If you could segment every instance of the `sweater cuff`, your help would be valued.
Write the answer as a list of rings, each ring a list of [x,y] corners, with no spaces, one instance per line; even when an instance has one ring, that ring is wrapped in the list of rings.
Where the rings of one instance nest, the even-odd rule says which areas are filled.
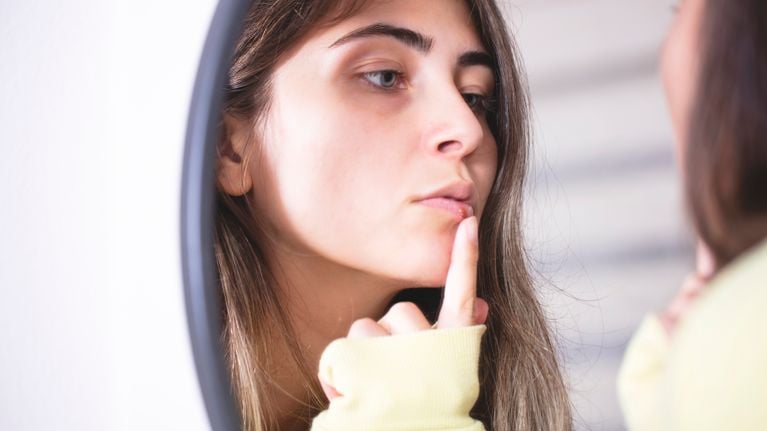
[[[484,430],[483,424],[468,415],[479,395],[478,364],[481,338],[486,328],[483,324],[469,327],[431,330],[393,336],[335,340],[325,349],[320,360],[319,376],[342,395],[332,400],[328,409],[314,418],[312,431],[379,430],[396,431],[435,430],[476,431]]]

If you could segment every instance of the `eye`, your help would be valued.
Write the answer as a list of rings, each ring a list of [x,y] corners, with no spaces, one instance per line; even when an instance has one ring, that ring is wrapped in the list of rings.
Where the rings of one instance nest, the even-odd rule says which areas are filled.
[[[487,97],[483,95],[474,93],[463,93],[462,95],[465,101],[470,108],[474,111],[478,113],[484,113],[493,110],[492,101]]]
[[[393,89],[402,84],[403,76],[401,72],[394,70],[381,70],[379,71],[368,72],[363,74],[364,78],[373,85],[388,90]]]

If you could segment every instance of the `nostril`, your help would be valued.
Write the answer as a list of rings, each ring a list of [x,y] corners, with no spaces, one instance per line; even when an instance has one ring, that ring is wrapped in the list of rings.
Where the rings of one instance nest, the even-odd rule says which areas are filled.
[[[461,149],[461,143],[456,141],[450,141],[448,142],[444,142],[440,144],[439,144],[437,148],[439,152],[444,153],[448,153],[458,151]]]

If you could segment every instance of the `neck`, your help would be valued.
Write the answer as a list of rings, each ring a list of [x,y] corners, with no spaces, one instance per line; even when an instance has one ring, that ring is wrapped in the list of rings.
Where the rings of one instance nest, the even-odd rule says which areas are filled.
[[[349,328],[355,320],[367,317],[377,320],[385,314],[387,306],[396,294],[406,287],[399,283],[336,264],[321,257],[275,249],[274,259],[275,277],[279,287],[285,309],[297,338],[297,343],[305,362],[304,367],[313,377],[317,374],[319,359],[326,346],[335,339],[346,336]],[[279,418],[280,429],[299,430],[309,428],[304,421],[296,422],[296,417],[310,414],[307,406],[309,399],[308,385],[300,368],[291,361],[285,359],[290,354],[287,350],[275,349],[270,362],[275,365],[275,369],[270,371],[276,385],[285,391],[276,391],[272,403]]]

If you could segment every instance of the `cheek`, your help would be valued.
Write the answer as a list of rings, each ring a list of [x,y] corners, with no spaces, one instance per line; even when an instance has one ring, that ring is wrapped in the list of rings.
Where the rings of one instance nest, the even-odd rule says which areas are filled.
[[[474,154],[469,165],[470,174],[477,187],[477,191],[480,196],[477,217],[481,217],[483,211],[496,176],[498,163],[497,146],[488,129],[487,136],[490,136]]]
[[[674,27],[664,46],[661,61],[661,71],[669,112],[674,130],[677,147],[685,140],[684,134],[687,118],[689,77],[685,72],[689,72],[685,64],[683,40],[680,38],[677,26]]]
[[[270,120],[271,129],[268,134],[268,164],[272,166],[271,192],[264,197],[275,226],[294,247],[312,250],[328,257],[341,259],[340,253],[360,238],[370,238],[370,233],[393,209],[384,205],[381,197],[392,193],[392,186],[401,174],[404,155],[397,151],[390,143],[403,140],[382,129],[383,122],[368,110],[350,109],[349,104],[331,94],[304,88],[300,97],[293,86],[293,90],[277,91]],[[386,142],[374,138],[386,136]]]
[[[663,48],[661,60],[661,72],[671,119],[674,131],[677,156],[677,160],[682,161],[681,155],[684,151],[697,81],[698,58],[697,49],[700,14],[702,2],[695,0],[687,0],[683,5],[670,30]]]

